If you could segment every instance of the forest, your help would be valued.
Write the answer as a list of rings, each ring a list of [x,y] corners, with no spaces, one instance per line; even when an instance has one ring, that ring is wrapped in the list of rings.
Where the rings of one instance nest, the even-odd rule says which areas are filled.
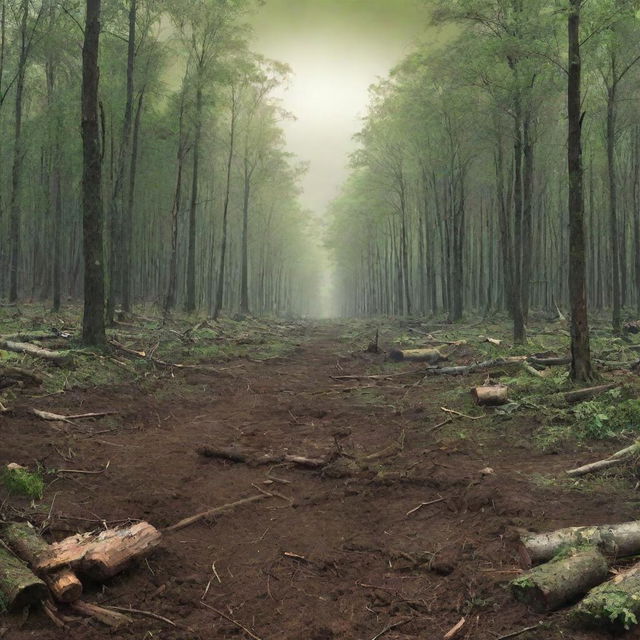
[[[640,0],[0,0],[0,638],[324,640],[538,640],[632,638],[640,633],[640,106]]]

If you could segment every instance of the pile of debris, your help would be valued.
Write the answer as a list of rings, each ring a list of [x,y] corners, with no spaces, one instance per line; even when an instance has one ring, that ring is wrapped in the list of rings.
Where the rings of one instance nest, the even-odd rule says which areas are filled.
[[[576,622],[586,626],[601,626],[613,631],[620,631],[638,623],[640,619],[640,562],[623,571],[610,570],[610,564],[616,559],[638,555],[640,551],[640,520],[621,524],[586,527],[573,527],[547,533],[524,535],[520,541],[520,555],[522,564],[526,567],[535,566],[510,583],[513,596],[538,611],[550,611],[581,600],[572,615]]]
[[[58,616],[55,602],[69,605],[74,612],[95,617],[106,624],[116,627],[123,623],[127,617],[110,610],[80,601],[83,591],[83,585],[79,576],[86,577],[99,581],[107,580],[127,568],[136,560],[147,555],[159,544],[161,535],[158,530],[147,522],[140,522],[128,527],[104,530],[98,533],[86,533],[73,536],[49,545],[36,529],[28,522],[9,524],[0,530],[0,608],[10,611],[14,611],[43,602],[45,613],[57,623],[64,623]]]

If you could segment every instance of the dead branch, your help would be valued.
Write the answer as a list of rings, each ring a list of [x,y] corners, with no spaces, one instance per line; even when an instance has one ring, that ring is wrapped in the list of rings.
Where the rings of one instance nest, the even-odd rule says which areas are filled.
[[[71,604],[71,608],[77,612],[88,617],[92,617],[109,627],[116,629],[129,624],[133,623],[132,618],[119,612],[104,608],[94,604],[87,603],[83,601],[77,601]]]
[[[243,451],[233,448],[220,448],[205,446],[197,449],[198,454],[208,458],[228,460],[237,463],[242,463],[256,466],[260,466],[285,463],[290,463],[309,468],[317,469],[325,466],[332,460],[328,459],[317,459],[294,455],[286,454],[280,455],[270,454],[256,455],[249,452]]]
[[[246,633],[254,640],[263,640],[258,636],[256,635],[243,625],[239,621],[235,620],[223,612],[217,609],[206,603],[201,601],[201,605],[206,608],[211,610],[221,617],[230,622],[240,629]]]
[[[173,532],[187,527],[203,519],[211,517],[234,509],[240,506],[251,503],[267,499],[274,496],[272,495],[261,494],[239,500],[235,502],[226,504],[197,514],[184,519],[173,525],[165,529],[166,532]]]
[[[635,455],[640,454],[640,443],[637,442],[632,445],[621,450],[613,454],[608,458],[601,460],[573,469],[566,471],[567,475],[571,477],[577,477],[614,466],[622,464],[626,462]]]

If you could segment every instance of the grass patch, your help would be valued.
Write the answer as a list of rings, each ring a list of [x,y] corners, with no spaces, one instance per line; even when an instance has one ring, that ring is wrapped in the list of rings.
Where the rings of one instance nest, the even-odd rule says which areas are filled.
[[[32,472],[22,468],[6,468],[2,474],[2,480],[4,485],[11,494],[20,495],[33,499],[38,500],[42,499],[44,491],[44,480],[40,471]]]

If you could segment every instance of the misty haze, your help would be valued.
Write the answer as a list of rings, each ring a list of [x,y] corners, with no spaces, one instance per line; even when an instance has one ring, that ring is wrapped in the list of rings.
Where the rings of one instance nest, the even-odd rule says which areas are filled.
[[[638,0],[0,0],[0,639],[297,640],[595,640],[640,634],[640,519],[636,513],[640,452],[640,8]]]

